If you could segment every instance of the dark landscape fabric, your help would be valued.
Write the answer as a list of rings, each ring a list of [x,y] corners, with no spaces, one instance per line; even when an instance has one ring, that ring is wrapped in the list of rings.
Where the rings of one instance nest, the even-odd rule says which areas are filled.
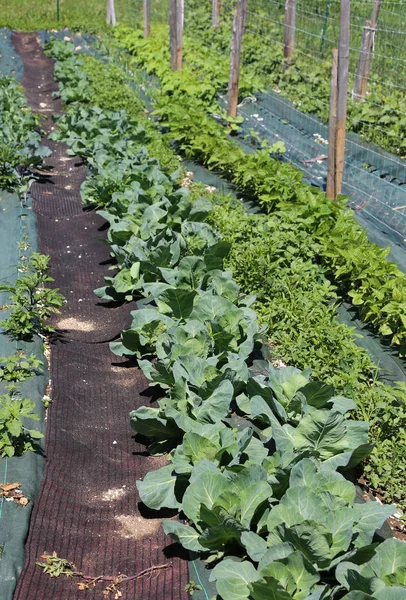
[[[151,402],[147,381],[139,369],[126,361],[118,359],[110,352],[108,344],[130,321],[130,306],[107,308],[98,302],[92,290],[103,284],[103,276],[109,274],[109,247],[100,241],[106,237],[105,221],[92,212],[85,211],[80,199],[79,188],[86,175],[85,167],[78,158],[67,156],[67,148],[64,144],[45,141],[54,153],[46,162],[48,176],[33,185],[32,192],[33,205],[36,212],[40,251],[51,255],[51,274],[68,302],[52,322],[59,331],[53,343],[50,369],[53,401],[48,412],[45,473],[31,522],[26,548],[26,561],[14,595],[14,600],[57,600],[94,599],[103,597],[103,583],[85,592],[78,590],[75,581],[62,577],[52,579],[35,564],[44,552],[54,551],[75,564],[78,570],[90,575],[134,575],[149,567],[167,564],[166,568],[123,585],[121,589],[124,598],[185,600],[185,586],[189,580],[187,562],[178,556],[180,551],[163,532],[158,515],[146,514],[139,503],[135,482],[149,471],[163,465],[164,459],[149,458],[144,446],[135,441],[129,425],[128,411]],[[45,129],[49,132],[54,125],[51,116],[62,111],[62,103],[51,95],[58,88],[53,76],[53,61],[45,56],[34,34],[14,34],[13,43],[24,64],[23,84],[31,109],[46,116]]]

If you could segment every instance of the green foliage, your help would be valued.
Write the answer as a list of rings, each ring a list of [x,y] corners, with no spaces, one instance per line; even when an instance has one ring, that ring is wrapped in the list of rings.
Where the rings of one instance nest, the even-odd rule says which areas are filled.
[[[190,596],[193,596],[195,592],[202,589],[202,587],[193,580],[190,580],[184,589]]]
[[[0,188],[9,191],[17,191],[21,196],[28,190],[34,177],[30,169],[40,167],[43,158],[50,154],[49,149],[40,145],[41,136],[38,131],[39,117],[35,115],[28,109],[24,95],[19,85],[13,77],[0,76]]]
[[[209,218],[209,223],[218,229],[232,247],[226,261],[244,292],[256,295],[260,323],[268,324],[273,360],[282,359],[302,369],[311,366],[315,376],[333,384],[339,394],[354,397],[357,404],[355,412],[358,418],[371,422],[372,436],[376,445],[365,467],[366,474],[373,487],[382,489],[386,497],[402,503],[404,499],[403,463],[406,459],[404,439],[404,396],[401,390],[394,390],[377,380],[377,368],[365,352],[355,344],[350,328],[337,323],[334,304],[339,301],[336,288],[325,278],[329,271],[318,261],[319,242],[309,237],[307,223],[312,223],[308,213],[298,215],[294,205],[288,213],[286,204],[268,215],[247,215],[239,201],[208,193],[203,185],[193,184],[188,198],[194,202],[203,195],[208,195],[217,203]],[[155,197],[157,184],[164,183],[167,196],[172,183],[155,169],[145,169],[133,160],[131,168],[138,182],[133,189],[118,192],[106,187],[105,175],[97,176],[98,185],[93,184],[95,171],[92,165],[92,176],[83,188],[91,192],[84,200],[100,206],[109,203],[108,210],[101,213],[110,223],[109,241],[116,246],[115,256],[121,268],[115,278],[106,278],[106,286],[95,291],[100,298],[111,300],[140,298],[140,286],[161,275],[155,264],[158,256],[164,257],[162,246],[169,245],[171,252],[166,259],[173,260],[179,251],[176,241],[170,238],[160,241],[161,250],[144,247],[141,261],[124,265],[125,257],[122,248],[128,246],[126,229],[151,231],[151,225],[161,227],[157,212],[143,214]],[[109,104],[109,88],[113,90],[114,108],[131,110],[131,120],[139,118],[151,138],[154,132],[150,121],[145,118],[138,96],[128,85],[121,69],[87,57],[83,66],[93,83],[93,101],[107,108]],[[132,328],[114,348],[116,352],[142,355],[150,351],[161,333],[162,317],[153,316],[141,325],[142,312],[134,321]],[[197,332],[198,340],[188,339],[188,332],[174,328],[173,340],[184,353],[189,345],[199,357],[205,346],[205,332]],[[161,135],[154,142],[145,142],[151,152],[158,148],[164,149],[165,164],[176,167],[179,163]],[[98,112],[87,110],[84,114],[99,147],[100,137],[97,133]],[[151,293],[165,290],[165,285],[177,283],[176,270],[165,269],[165,276],[170,278],[151,288]],[[166,370],[160,369],[146,373],[162,386],[171,381]],[[319,211],[318,221],[322,222],[327,211],[323,201],[318,207],[314,201],[309,209]],[[148,409],[143,415],[144,425],[151,422]],[[108,123],[105,109],[100,115],[101,122]],[[69,114],[61,123],[76,123]],[[75,137],[75,133],[67,127],[64,135]],[[173,437],[179,436],[179,428],[173,426]],[[107,143],[101,154],[109,151]],[[167,209],[160,216],[168,218]],[[112,124],[119,114],[116,109]],[[93,143],[86,133],[89,146]],[[151,258],[146,260],[145,249]],[[160,353],[167,347],[165,342]]]
[[[163,126],[169,130],[170,136],[187,156],[201,161],[211,169],[220,171],[234,183],[241,193],[258,201],[268,213],[277,212],[306,236],[310,245],[317,246],[318,257],[342,293],[346,294],[358,308],[362,318],[373,325],[383,336],[391,336],[392,343],[398,345],[402,356],[406,351],[406,308],[404,299],[406,295],[406,277],[395,265],[386,260],[387,252],[378,246],[369,242],[365,231],[357,224],[351,211],[345,209],[345,201],[333,202],[324,198],[324,193],[301,182],[302,174],[293,167],[270,158],[268,150],[260,150],[248,155],[235,143],[226,137],[223,128],[206,114],[213,111],[215,90],[208,91],[204,85],[213,83],[211,75],[204,76],[204,71],[197,77],[189,63],[182,71],[173,73],[165,56],[156,51],[158,45],[162,45],[162,32],[148,40],[141,40],[139,33],[124,29],[118,29],[116,35],[120,44],[135,56],[136,63],[150,73],[157,75],[161,83],[160,91],[157,95],[155,112]]]
[[[187,190],[179,189],[176,176],[168,177],[143,149],[137,150],[130,137],[123,140],[132,149],[123,154],[125,178],[120,174],[114,183],[109,175],[107,188],[100,179],[98,195],[86,192],[116,158],[114,143],[116,127],[102,141],[95,123],[82,150],[89,157],[90,179],[83,198],[103,208],[101,213],[110,224],[108,241],[117,263],[117,272],[97,294],[104,299],[139,300],[131,326],[111,348],[117,353],[126,356],[156,354],[156,362],[138,361],[149,380],[164,391],[157,407],[143,406],[130,414],[133,428],[151,440],[150,451],[156,454],[168,453],[169,463],[137,483],[142,502],[152,509],[179,509],[188,519],[187,525],[170,520],[164,523],[165,531],[188,549],[220,560],[210,574],[223,600],[270,597],[302,600],[343,595],[350,589],[336,569],[349,563],[362,567],[365,580],[372,586],[377,575],[367,570],[377,554],[373,535],[395,508],[377,503],[355,504],[355,486],[340,472],[362,461],[370,449],[367,423],[345,418],[355,405],[351,399],[336,395],[333,386],[310,380],[309,372],[293,368],[275,369],[268,359],[267,347],[262,346],[263,334],[251,306],[255,298],[247,297],[224,267],[231,245],[204,221],[211,206],[201,198],[190,202]],[[378,576],[383,594],[392,590],[403,575],[395,562],[391,581],[382,569]],[[125,114],[99,112],[89,109],[88,119],[118,119],[126,134]],[[71,115],[63,124],[62,139],[76,140],[76,121]],[[399,541],[395,542],[394,554],[400,553]]]
[[[325,270],[316,262],[317,246],[309,247],[305,233],[298,232],[295,223],[287,223],[283,214],[276,212],[268,216],[247,214],[240,202],[232,198],[213,196],[217,203],[208,220],[231,244],[231,252],[227,259],[227,265],[244,291],[257,297],[256,308],[260,322],[267,325],[271,342],[271,354],[275,360],[283,360],[302,369],[310,365],[314,375],[333,385],[339,393],[353,397],[357,404],[355,412],[358,418],[370,421],[372,437],[376,445],[363,470],[374,487],[383,489],[389,498],[404,502],[404,483],[402,464],[405,459],[405,395],[401,388],[394,389],[378,380],[377,368],[365,350],[356,345],[351,329],[337,322],[336,313],[337,292],[325,276]]]
[[[35,408],[34,402],[28,398],[22,398],[18,395],[16,387],[10,385],[7,393],[0,396],[0,452],[3,457],[7,456],[10,457],[15,455],[20,456],[25,452],[29,450],[34,451],[38,449],[37,440],[43,437],[42,433],[36,430],[27,428],[23,419],[28,419],[38,421],[40,417],[34,412]]]
[[[314,49],[313,54],[299,50],[295,55],[288,69],[283,68],[282,46],[281,42],[282,30],[280,25],[269,18],[269,9],[263,10],[260,3],[252,8],[256,17],[250,20],[243,39],[240,101],[247,96],[257,96],[262,90],[271,88],[287,98],[303,112],[316,115],[327,123],[329,114],[331,63],[330,56],[326,59],[319,55],[319,49]],[[385,88],[372,76],[369,81],[367,103],[348,98],[348,129],[402,157],[406,155],[406,104],[403,91],[389,79]],[[195,73],[210,75],[217,92],[223,92],[227,89],[229,58],[229,41],[231,34],[232,10],[223,10],[221,27],[213,28],[211,22],[211,2],[189,0],[186,16],[184,50],[185,60]],[[350,74],[349,87],[353,86],[354,76]],[[312,26],[307,19],[306,30]],[[314,40],[318,42],[318,35],[313,35]],[[264,19],[265,27],[261,22],[261,15]],[[356,73],[355,66],[349,71]]]
[[[30,339],[35,333],[44,334],[54,330],[47,322],[52,313],[58,312],[64,301],[63,296],[54,289],[45,286],[54,280],[48,274],[49,257],[38,253],[32,253],[28,261],[25,274],[18,278],[15,284],[0,284],[0,290],[11,293],[12,309],[10,316],[2,322],[2,326],[7,333],[15,338]]]
[[[106,24],[106,4],[97,0],[87,0],[85,4],[79,3],[74,0],[59,1],[59,19],[57,15],[57,4],[55,0],[9,0],[3,7],[1,22],[2,27],[8,27],[15,30],[32,32],[36,30],[46,29],[51,30],[62,30],[67,27],[72,31],[86,32],[95,34],[109,30],[111,26]],[[134,17],[134,8],[128,4],[127,0],[115,0],[115,6],[116,16],[119,21],[131,23]]]
[[[13,355],[0,357],[0,381],[4,381],[14,383],[26,380],[34,374],[37,374],[39,369],[43,366],[43,362],[36,358],[34,354],[27,356],[24,352],[20,351]]]

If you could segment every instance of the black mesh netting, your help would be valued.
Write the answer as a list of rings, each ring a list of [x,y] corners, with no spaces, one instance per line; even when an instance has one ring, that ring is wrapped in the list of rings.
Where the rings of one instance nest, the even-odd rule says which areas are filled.
[[[34,510],[26,547],[26,561],[14,595],[15,600],[84,599],[73,580],[65,578],[50,578],[36,564],[42,553],[54,551],[73,562],[83,573],[98,575],[135,574],[154,565],[169,563],[168,568],[125,584],[122,588],[123,598],[162,599],[186,599],[185,586],[188,580],[187,563],[177,556],[177,549],[163,533],[158,516],[145,513],[140,506],[135,481],[165,460],[149,457],[133,439],[127,412],[150,401],[147,380],[135,366],[111,355],[107,341],[117,335],[129,322],[129,307],[105,308],[94,295],[93,289],[103,284],[103,276],[108,274],[109,248],[99,240],[105,238],[105,221],[93,213],[84,211],[80,200],[79,187],[86,174],[85,168],[78,158],[67,157],[65,144],[49,143],[54,154],[46,161],[48,177],[33,185],[32,196],[37,216],[40,251],[51,255],[51,274],[68,301],[54,322],[59,332],[52,347],[51,372],[53,402],[49,410],[46,445],[47,462],[39,496]],[[49,132],[53,126],[51,116],[62,111],[61,103],[51,95],[58,88],[53,77],[53,61],[45,56],[34,34],[14,34],[13,43],[24,64],[23,83],[31,108],[45,115],[44,128]],[[100,585],[85,592],[87,599],[101,598],[103,589]]]

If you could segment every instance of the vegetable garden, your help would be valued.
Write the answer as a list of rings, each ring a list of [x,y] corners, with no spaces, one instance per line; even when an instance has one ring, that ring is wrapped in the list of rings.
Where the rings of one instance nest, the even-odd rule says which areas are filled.
[[[31,20],[23,10],[4,13],[3,25],[37,33],[0,32],[0,225],[2,234],[0,372],[0,579],[5,599],[131,597],[220,600],[398,600],[406,598],[405,474],[406,448],[406,268],[401,199],[401,174],[404,167],[404,95],[397,90],[388,99],[375,76],[383,61],[373,62],[369,96],[380,108],[370,120],[362,102],[348,104],[350,137],[388,165],[392,201],[371,220],[375,205],[371,200],[365,217],[350,209],[348,196],[325,197],[326,171],[315,184],[290,156],[290,137],[275,136],[256,115],[258,128],[252,128],[247,103],[248,96],[263,110],[266,95],[275,90],[322,126],[327,120],[331,61],[323,54],[312,82],[301,78],[317,46],[305,49],[287,64],[279,41],[264,48],[262,36],[279,32],[278,3],[252,2],[243,41],[237,119],[226,112],[230,62],[229,50],[236,2],[223,2],[219,22],[213,25],[212,2],[185,2],[181,68],[174,68],[167,2],[127,4],[116,4],[117,26],[105,26],[105,6],[93,1],[85,18],[78,6],[45,4]],[[333,37],[337,3],[332,3],[325,43]],[[170,23],[183,1],[170,0]],[[386,73],[400,87],[395,69]],[[389,105],[394,119],[384,119]],[[357,3],[353,14],[364,15]]]

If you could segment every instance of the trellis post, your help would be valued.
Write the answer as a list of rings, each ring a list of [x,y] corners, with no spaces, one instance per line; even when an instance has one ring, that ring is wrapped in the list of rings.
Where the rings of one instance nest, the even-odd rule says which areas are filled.
[[[170,0],[170,45],[171,67],[172,70],[180,70],[182,67],[182,44],[183,32],[184,10],[184,0]]]
[[[296,0],[286,0],[285,5],[284,30],[283,57],[283,70],[285,70],[291,62],[293,57],[294,51],[295,30],[296,22]]]
[[[338,59],[338,50],[333,48],[332,57],[331,87],[330,94],[330,110],[329,117],[328,140],[328,157],[327,174],[326,197],[329,198],[336,199],[335,184],[335,160],[336,138],[337,97],[337,83],[338,67],[337,63]]]
[[[374,39],[377,26],[378,18],[382,0],[375,0],[371,20],[366,20],[362,36],[361,46],[356,75],[352,95],[353,99],[358,100],[365,100],[366,95],[371,59],[374,43]]]
[[[221,0],[212,0],[212,26],[217,28],[220,24],[220,22]]]
[[[143,0],[143,6],[144,28],[144,38],[148,38],[150,34],[150,24],[151,4],[151,0]]]
[[[230,51],[230,72],[228,90],[228,116],[233,117],[237,115],[239,80],[242,40],[244,31],[247,9],[247,0],[237,0],[237,4],[233,21]]]
[[[335,142],[335,198],[341,193],[344,167],[346,132],[347,101],[348,81],[349,51],[350,17],[350,0],[340,0],[340,36],[338,52],[337,99],[337,112]]]
[[[109,25],[115,26],[116,24],[116,20],[115,9],[114,0],[107,0],[107,8],[106,23]]]

